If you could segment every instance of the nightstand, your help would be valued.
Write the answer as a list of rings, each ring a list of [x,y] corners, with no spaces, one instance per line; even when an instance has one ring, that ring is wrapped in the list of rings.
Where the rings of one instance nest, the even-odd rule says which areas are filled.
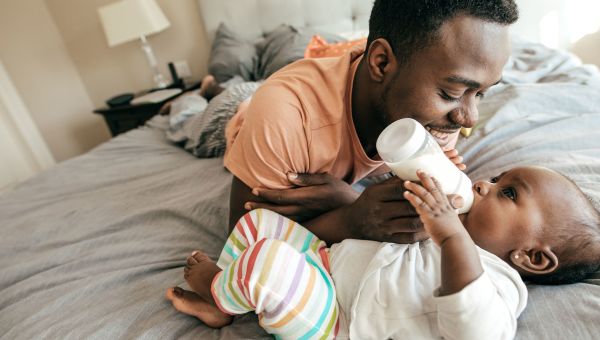
[[[167,102],[181,95],[186,92],[200,88],[200,82],[195,82],[188,85],[185,85],[182,92],[158,103],[147,103],[135,105],[126,105],[114,107],[106,107],[94,110],[93,112],[97,114],[101,114],[104,118],[108,126],[113,137],[119,134],[138,127],[142,125],[148,120],[157,114],[162,106]]]

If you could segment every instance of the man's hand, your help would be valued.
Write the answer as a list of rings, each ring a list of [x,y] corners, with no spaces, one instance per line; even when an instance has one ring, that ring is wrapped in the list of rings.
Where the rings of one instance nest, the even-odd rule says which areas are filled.
[[[403,180],[397,177],[393,177],[385,181],[369,186],[354,203],[344,208],[345,222],[354,238],[400,243],[413,243],[427,239],[429,235],[425,231],[416,211],[403,196],[404,191]]]
[[[462,163],[463,159],[455,148],[457,142],[460,134],[460,130],[448,136],[447,140],[444,144],[440,144],[441,149],[442,149],[447,157],[456,165],[459,170],[463,171],[466,169],[466,165]],[[441,142],[436,139],[436,141]]]
[[[424,240],[429,237],[429,233],[425,230],[417,212],[410,202],[404,198],[404,191],[403,180],[397,177],[393,177],[383,182],[370,186],[363,193],[352,205],[345,207],[346,221],[351,229],[350,232],[357,238],[398,243],[412,243]],[[463,199],[458,195],[449,195],[447,199],[455,209],[463,206]]]
[[[359,195],[349,184],[326,173],[314,174],[296,174],[288,173],[288,180],[297,187],[293,188],[281,190],[274,190],[258,188],[253,188],[252,193],[268,202],[247,202],[244,207],[248,210],[263,208],[268,209],[283,215],[293,220],[300,222],[308,220],[318,216],[324,213],[353,203]]]
[[[455,149],[445,150],[444,152],[447,158],[449,158],[452,163],[454,163],[459,170],[464,171],[466,168],[466,164],[462,163],[463,159],[463,157],[459,155],[458,151]]]

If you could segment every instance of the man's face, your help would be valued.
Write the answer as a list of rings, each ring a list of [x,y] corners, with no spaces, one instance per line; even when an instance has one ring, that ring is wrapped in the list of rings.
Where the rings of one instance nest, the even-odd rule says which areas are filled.
[[[399,118],[413,118],[425,126],[443,147],[448,142],[448,135],[458,130],[461,126],[472,127],[478,119],[477,105],[487,89],[500,81],[503,67],[510,55],[510,45],[508,27],[467,16],[461,15],[443,24],[438,37],[431,45],[413,54],[406,63],[399,65],[397,72],[389,76],[384,88],[379,108],[386,126]]]

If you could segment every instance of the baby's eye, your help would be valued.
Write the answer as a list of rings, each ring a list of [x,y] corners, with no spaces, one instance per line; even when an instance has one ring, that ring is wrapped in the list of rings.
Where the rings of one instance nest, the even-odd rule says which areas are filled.
[[[492,177],[490,180],[491,183],[497,183],[499,179],[499,176],[494,176],[496,177]]]
[[[516,200],[517,196],[516,190],[514,188],[510,187],[511,188],[506,188],[501,191],[503,195],[510,199],[514,201]]]

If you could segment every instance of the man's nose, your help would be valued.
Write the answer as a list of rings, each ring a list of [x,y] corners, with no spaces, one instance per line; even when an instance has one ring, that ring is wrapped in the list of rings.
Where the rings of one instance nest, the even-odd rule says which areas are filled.
[[[488,194],[490,190],[490,188],[492,184],[488,182],[484,181],[476,181],[473,186],[476,191],[482,196],[484,196]]]
[[[472,97],[470,96],[462,101],[462,106],[459,108],[457,117],[454,119],[456,123],[458,123],[464,127],[469,128],[473,127],[477,122],[479,115],[477,105],[478,102],[477,97]]]

